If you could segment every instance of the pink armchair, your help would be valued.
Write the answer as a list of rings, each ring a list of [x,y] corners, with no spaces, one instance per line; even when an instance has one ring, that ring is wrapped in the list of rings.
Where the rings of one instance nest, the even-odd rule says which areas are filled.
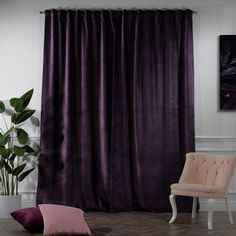
[[[169,223],[173,223],[177,216],[177,209],[175,199],[175,195],[189,196],[193,198],[192,218],[195,218],[196,214],[197,200],[200,197],[204,198],[208,198],[208,229],[212,231],[213,208],[215,199],[225,199],[227,209],[230,223],[233,224],[233,218],[227,202],[228,188],[235,168],[236,162],[236,157],[225,156],[219,155],[200,153],[188,153],[186,156],[186,160],[184,168],[181,176],[179,182],[171,185],[171,189],[170,202],[172,207],[173,215]]]

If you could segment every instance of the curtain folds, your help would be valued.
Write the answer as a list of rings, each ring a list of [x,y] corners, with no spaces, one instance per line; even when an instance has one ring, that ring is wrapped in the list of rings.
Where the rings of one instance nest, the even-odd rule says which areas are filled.
[[[193,51],[192,26],[192,10],[47,10],[45,14],[45,35],[41,127],[41,139],[40,144],[42,153],[39,164],[39,179],[37,197],[37,203],[52,203],[76,206],[86,210],[121,211],[131,210],[170,211],[169,197],[171,184],[177,181],[182,171],[186,152],[194,151]],[[190,200],[179,208],[180,211],[191,211]]]

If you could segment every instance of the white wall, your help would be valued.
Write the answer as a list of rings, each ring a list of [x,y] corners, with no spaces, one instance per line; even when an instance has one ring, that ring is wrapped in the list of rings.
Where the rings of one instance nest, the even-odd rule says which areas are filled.
[[[198,10],[199,14],[194,16],[194,41],[195,63],[195,116],[196,138],[196,145],[198,151],[228,154],[236,154],[236,111],[231,112],[221,111],[219,109],[219,35],[226,34],[236,34],[236,26],[235,28],[236,17],[235,12],[236,8],[236,4],[226,4],[224,5],[206,7],[200,7]],[[231,209],[236,210],[236,174],[234,175],[230,188],[230,194],[229,196]],[[217,201],[217,210],[225,210],[225,206],[223,201]],[[201,210],[207,210],[206,200],[202,199],[201,202]]]
[[[194,16],[194,39],[195,61],[195,96],[196,132],[196,136],[205,137],[236,137],[236,112],[219,111],[219,35],[224,34],[236,34],[236,26],[235,28],[236,17],[235,13],[236,7],[235,3],[229,5],[217,6],[213,6],[201,8],[198,9],[199,14]]]
[[[195,104],[196,126],[196,142],[198,151],[204,151],[224,153],[232,153],[236,152],[236,112],[223,112],[219,111],[218,87],[219,82],[218,65],[218,56],[219,52],[218,41],[219,34],[236,34],[236,5],[233,0],[227,0],[223,1],[217,0],[126,0],[17,0],[0,0],[0,99],[5,100],[13,96],[18,96],[29,89],[34,88],[35,90],[31,105],[31,107],[37,110],[37,115],[40,116],[43,51],[44,23],[44,15],[38,13],[42,10],[49,8],[68,7],[72,8],[85,7],[98,7],[102,8],[117,7],[122,7],[127,8],[132,7],[143,8],[141,7],[172,8],[178,7],[189,8],[198,11],[198,14],[194,15],[194,39],[195,61]],[[24,186],[21,186],[21,190],[29,193],[24,195],[24,206],[33,204],[34,200],[34,194],[36,187],[37,171],[28,180]],[[236,211],[236,177],[231,186],[231,200],[232,206]],[[34,141],[39,141],[39,128],[27,129]],[[204,200],[202,203],[202,209],[205,209]],[[219,210],[223,205],[219,204]]]

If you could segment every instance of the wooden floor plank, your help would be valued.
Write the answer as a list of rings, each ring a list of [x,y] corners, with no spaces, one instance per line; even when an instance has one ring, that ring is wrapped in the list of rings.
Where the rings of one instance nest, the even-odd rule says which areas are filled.
[[[179,214],[175,223],[171,225],[167,224],[172,214],[166,213],[159,214],[159,213],[136,212],[120,213],[110,213],[90,212],[85,214],[86,220],[94,236],[200,236],[204,235],[225,236],[236,236],[236,224],[232,225],[229,224],[227,214],[223,212],[218,212],[214,214],[213,230],[209,231],[207,228],[207,213],[203,212],[199,213],[196,219],[191,219],[191,214],[183,213]],[[0,219],[0,236],[30,236],[31,234],[27,233],[21,226],[12,219]],[[233,212],[234,219],[236,220],[236,214]],[[34,234],[40,236],[43,234]]]

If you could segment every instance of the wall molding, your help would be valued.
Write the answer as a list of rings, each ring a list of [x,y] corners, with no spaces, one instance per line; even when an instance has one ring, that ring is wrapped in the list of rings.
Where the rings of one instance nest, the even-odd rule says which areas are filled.
[[[236,139],[236,136],[206,136],[202,135],[204,136],[195,136],[195,139]]]
[[[39,136],[29,136],[29,140],[32,141],[38,142],[39,144],[40,138]],[[13,140],[16,141],[18,140],[17,137],[13,137]]]
[[[226,209],[226,205],[224,201],[222,200],[216,200],[214,207],[214,211],[222,211],[226,212],[227,211]],[[228,202],[230,210],[234,212],[236,212],[236,201],[231,194],[231,198],[229,198]],[[207,199],[200,199],[200,211],[208,211],[208,206]],[[231,199],[232,198],[234,199]]]
[[[214,207],[214,211],[220,212],[223,211],[221,212],[226,212],[226,207],[225,203],[217,202],[216,200]],[[208,211],[208,206],[207,202],[202,202],[204,201],[200,200],[200,210],[198,210],[204,212]],[[236,212],[236,201],[230,201],[229,203],[229,207],[232,212]]]
[[[236,149],[230,149],[224,150],[217,148],[196,148],[196,151],[199,152],[211,152],[224,153],[228,152],[231,153],[236,152]]]
[[[18,192],[22,195],[21,206],[23,208],[34,207],[36,204],[36,191],[31,191],[33,192],[27,191],[27,192],[25,191],[23,192]]]
[[[21,208],[30,208],[36,206],[36,201],[24,200],[22,200],[21,203]]]
[[[221,153],[236,152],[236,137],[228,136],[196,136],[195,139],[196,147],[196,151],[203,152],[217,152]]]

